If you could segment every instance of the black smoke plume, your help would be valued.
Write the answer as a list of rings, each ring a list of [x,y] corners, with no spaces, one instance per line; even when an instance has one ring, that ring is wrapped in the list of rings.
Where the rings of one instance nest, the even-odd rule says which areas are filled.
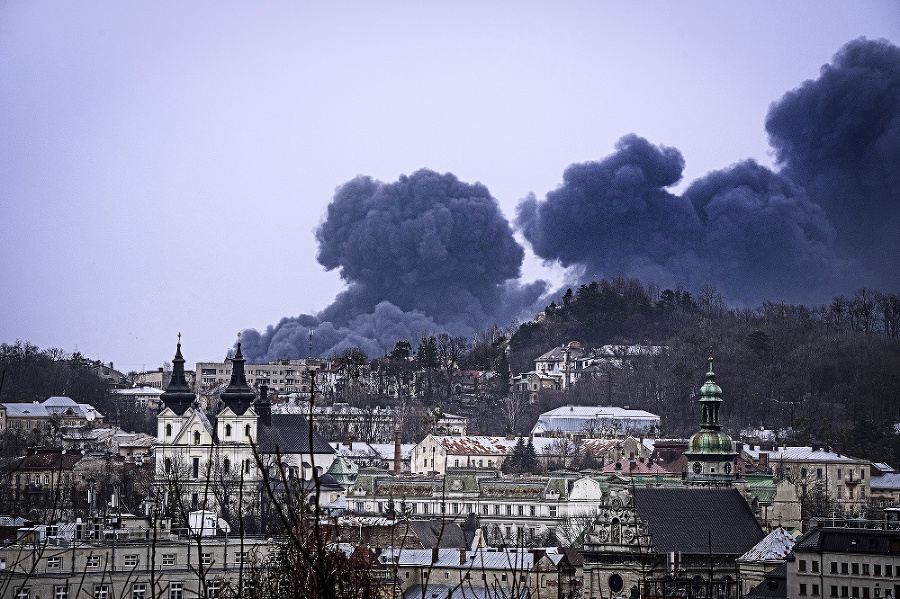
[[[846,44],[822,70],[818,79],[805,82],[772,105],[765,124],[781,170],[777,172],[749,160],[715,171],[691,183],[682,195],[669,190],[681,180],[685,160],[677,149],[654,145],[634,134],[621,138],[614,154],[600,161],[572,165],[564,171],[562,185],[540,201],[532,195],[518,205],[516,224],[541,258],[572,268],[575,278],[632,277],[664,287],[696,289],[706,283],[716,284],[728,300],[750,305],[763,301],[818,302],[867,284],[894,291],[900,283],[900,74],[900,49],[887,42],[861,39]],[[454,175],[422,170],[389,184],[360,176],[339,188],[316,235],[320,245],[318,260],[326,269],[338,269],[348,288],[319,314],[287,318],[263,332],[245,331],[244,352],[252,361],[309,355],[309,330],[313,329],[313,356],[330,355],[357,345],[373,356],[387,353],[398,339],[414,340],[423,330],[463,335],[481,327],[533,314],[547,288],[543,281],[519,286],[523,251],[485,185],[461,183]]]
[[[900,119],[900,48],[884,40],[875,41],[859,39],[846,44],[835,56],[832,63],[823,66],[818,79],[807,81],[772,105],[766,123],[766,128],[784,174],[805,187],[810,197],[821,206],[836,229],[838,250],[847,256],[858,259],[867,271],[861,274],[869,285],[895,288],[900,280]]]
[[[894,289],[898,283],[900,225],[900,49],[883,41],[856,40],[843,48],[815,81],[809,81],[771,106],[767,125],[782,171],[777,173],[750,160],[713,172],[692,183],[680,198],[664,189],[679,181],[684,162],[678,150],[655,146],[634,135],[624,137],[616,146],[616,153],[602,161],[573,165],[564,172],[563,184],[539,202],[532,196],[519,203],[516,222],[538,256],[575,268],[583,278],[630,276],[665,286],[681,285],[692,290],[705,283],[717,284],[728,299],[750,305],[766,299],[802,302],[821,301],[838,292],[867,283]]]
[[[313,330],[313,356],[331,355],[357,345],[371,356],[385,355],[397,340],[414,340],[425,331],[465,335],[496,322],[502,324],[534,310],[534,303],[546,288],[542,282],[521,287],[516,281],[520,276],[525,251],[515,240],[509,223],[484,185],[463,183],[453,175],[421,170],[388,184],[361,175],[338,189],[316,234],[319,245],[318,261],[328,270],[337,269],[348,286],[321,314],[286,318],[263,333],[246,331],[242,351],[250,360],[267,360],[308,355],[309,330]]]

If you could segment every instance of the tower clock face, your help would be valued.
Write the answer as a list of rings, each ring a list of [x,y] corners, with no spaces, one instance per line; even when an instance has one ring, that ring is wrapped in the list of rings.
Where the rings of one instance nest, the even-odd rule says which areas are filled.
[[[700,474],[702,470],[702,466],[700,462],[695,462],[692,467],[695,474]]]
[[[732,470],[732,464],[730,462],[723,464],[723,470],[726,474],[730,474]]]

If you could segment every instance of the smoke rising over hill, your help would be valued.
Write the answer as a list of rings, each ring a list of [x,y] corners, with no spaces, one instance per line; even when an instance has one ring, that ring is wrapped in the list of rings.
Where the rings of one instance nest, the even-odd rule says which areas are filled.
[[[727,299],[750,305],[766,299],[793,302],[819,302],[863,284],[894,291],[900,281],[900,261],[896,247],[900,238],[900,49],[884,41],[857,40],[847,43],[814,81],[808,81],[772,104],[765,126],[782,170],[776,172],[749,159],[694,180],[680,196],[667,190],[681,180],[685,161],[678,149],[655,145],[633,133],[620,139],[613,154],[599,161],[571,165],[563,173],[563,184],[540,201],[532,194],[518,205],[515,223],[539,257],[571,268],[574,279],[626,276],[668,287],[716,284]],[[308,355],[308,331],[313,328],[313,355],[328,355],[359,345],[370,355],[383,355],[400,339],[415,340],[424,330],[463,335],[493,323],[505,324],[514,318],[529,317],[545,303],[546,284],[541,281],[522,286],[518,281],[525,251],[514,239],[511,226],[484,185],[463,183],[453,175],[421,170],[390,184],[359,176],[338,189],[316,234],[319,245],[318,261],[327,269],[338,269],[348,288],[319,314],[287,318],[263,332],[245,331],[243,351],[251,361]]]

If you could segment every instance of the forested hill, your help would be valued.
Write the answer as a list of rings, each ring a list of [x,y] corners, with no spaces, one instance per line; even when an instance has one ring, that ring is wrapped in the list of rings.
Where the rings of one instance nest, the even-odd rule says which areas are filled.
[[[827,306],[806,307],[768,302],[754,309],[729,309],[716,289],[707,285],[696,296],[687,292],[646,288],[637,280],[619,279],[592,283],[567,292],[531,322],[521,325],[511,340],[511,364],[513,372],[533,370],[533,358],[553,347],[576,339],[589,348],[614,343],[666,345],[667,349],[661,356],[633,363],[631,368],[612,371],[612,380],[576,391],[579,401],[631,406],[661,414],[668,434],[685,435],[697,430],[699,414],[695,395],[703,380],[710,349],[714,354],[717,380],[723,389],[723,425],[734,433],[749,427],[795,430],[793,442],[825,441],[843,446],[847,452],[898,462],[900,450],[892,425],[900,420],[900,296],[861,289],[851,298],[837,297]]]

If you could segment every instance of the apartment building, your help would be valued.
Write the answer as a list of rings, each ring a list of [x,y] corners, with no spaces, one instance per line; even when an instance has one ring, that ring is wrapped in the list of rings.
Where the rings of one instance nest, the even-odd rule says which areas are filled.
[[[324,360],[308,358],[305,359],[277,360],[262,364],[246,364],[244,370],[248,385],[257,388],[261,385],[267,385],[270,390],[279,393],[309,393],[313,378],[328,366]],[[228,383],[231,378],[233,359],[227,359],[223,362],[196,362],[195,379],[196,392]]]
[[[857,598],[864,599],[900,596],[900,530],[878,530],[851,528],[832,528],[820,527],[812,530],[798,540],[787,560],[786,584],[788,597],[802,597]]]
[[[845,515],[863,515],[869,507],[871,461],[850,456],[821,445],[780,447],[776,446],[746,445],[743,450],[754,462],[756,467],[763,472],[773,472],[776,481],[787,480],[794,484],[800,499],[818,498],[828,502]]]
[[[246,580],[246,572],[250,565],[262,563],[275,546],[266,540],[246,538],[204,537],[200,540],[182,540],[167,535],[166,538],[116,541],[45,539],[41,542],[33,542],[33,537],[25,537],[30,541],[0,548],[0,565],[4,574],[0,579],[0,596],[21,599],[51,598],[58,599],[127,597],[131,599],[207,597],[218,597],[221,589],[228,583],[235,586],[240,575]]]

